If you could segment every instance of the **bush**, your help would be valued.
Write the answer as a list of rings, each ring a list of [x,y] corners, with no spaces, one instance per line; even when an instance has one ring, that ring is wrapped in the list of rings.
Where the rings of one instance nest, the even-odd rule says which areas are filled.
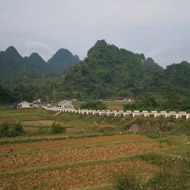
[[[24,133],[23,126],[22,127],[21,123],[16,123],[18,124],[15,124],[14,128],[13,128],[18,135],[23,134]]]
[[[107,108],[105,104],[101,102],[88,102],[81,104],[80,108],[82,109],[86,109],[99,110],[106,110]]]
[[[16,132],[14,128],[10,129],[8,132],[7,137],[15,137],[19,135],[18,132]]]
[[[140,177],[138,177],[135,171],[134,165],[133,168],[128,168],[128,171],[127,172],[119,171],[119,172],[114,174],[114,178],[115,184],[116,189],[121,190],[138,190],[142,188],[141,180]]]
[[[190,185],[190,161],[188,160],[186,160],[179,156],[178,156],[174,159],[176,160],[173,160],[166,162],[165,163],[162,170],[156,176],[149,180],[147,184],[146,185],[146,189],[166,190],[174,190],[189,189]]]
[[[3,123],[3,124],[0,128],[0,137],[4,137],[8,135],[8,129],[9,131],[8,126],[8,124],[7,123]]]
[[[51,127],[51,133],[54,134],[61,133],[65,133],[66,132],[66,128],[62,126],[59,124],[57,124],[54,122]]]
[[[15,126],[11,129],[9,130],[7,136],[10,137],[15,137],[21,135],[25,134],[24,133],[23,126],[22,127],[21,123],[19,123],[15,124]]]
[[[46,134],[50,133],[48,129],[43,127],[39,127],[37,131],[37,134],[40,135]]]

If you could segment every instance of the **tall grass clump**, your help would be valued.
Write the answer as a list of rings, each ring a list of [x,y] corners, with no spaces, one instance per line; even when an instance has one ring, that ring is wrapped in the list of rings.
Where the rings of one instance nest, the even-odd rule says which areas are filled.
[[[57,122],[54,122],[51,127],[51,131],[50,129],[51,134],[65,133],[66,132],[66,128],[62,126],[61,125],[56,123]]]
[[[151,179],[150,179],[146,185],[146,189],[161,190],[175,190],[190,189],[190,160],[182,158],[183,157],[177,156],[176,157],[166,163],[165,164],[157,175]]]
[[[7,123],[3,123],[3,124],[0,128],[0,137],[14,137],[22,135],[25,133],[23,129],[23,127],[20,122],[18,123],[17,123],[13,126],[15,127],[9,128],[9,127]]]
[[[13,128],[10,129],[8,133],[8,137],[14,137],[22,135],[25,133],[23,129],[23,127],[21,123],[19,122],[15,124]]]
[[[138,176],[135,170],[134,164],[133,163],[133,167],[129,167],[127,170],[127,171],[120,170],[119,172],[115,173],[113,173],[114,183],[115,188],[118,190],[139,190],[143,188],[142,185],[141,181],[141,177]]]
[[[0,125],[0,137],[4,137],[8,135],[9,130],[8,125],[7,123],[3,123],[1,127]]]

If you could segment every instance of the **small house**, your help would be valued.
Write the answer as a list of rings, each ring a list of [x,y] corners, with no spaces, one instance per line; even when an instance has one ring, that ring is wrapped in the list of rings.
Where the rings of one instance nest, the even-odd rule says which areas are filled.
[[[17,105],[17,108],[32,108],[33,106],[33,104],[26,101],[24,101],[20,103]]]
[[[62,100],[58,102],[58,107],[69,108],[73,108],[72,101],[73,100]]]

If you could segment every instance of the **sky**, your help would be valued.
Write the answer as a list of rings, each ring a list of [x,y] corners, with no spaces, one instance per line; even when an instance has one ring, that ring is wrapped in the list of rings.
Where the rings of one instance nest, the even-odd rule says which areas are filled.
[[[107,43],[112,44],[136,53],[144,53],[145,57],[151,57],[159,64],[164,67],[171,64],[180,62],[184,60],[190,62],[190,0],[31,0],[0,0],[0,51],[4,51],[10,46],[14,46],[22,56],[28,56],[33,52],[38,52],[44,60],[49,60],[58,49],[63,48],[70,50],[75,55],[77,54],[81,60],[85,58],[89,49],[99,40],[104,39]]]

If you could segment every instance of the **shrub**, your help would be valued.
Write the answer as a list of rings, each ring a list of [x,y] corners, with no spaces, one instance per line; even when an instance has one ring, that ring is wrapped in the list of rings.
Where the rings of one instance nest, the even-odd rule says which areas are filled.
[[[107,108],[105,104],[101,102],[87,102],[80,105],[81,110],[82,109],[86,109],[99,110],[106,110]]]
[[[48,129],[43,127],[39,127],[37,131],[38,136],[40,133],[40,135],[44,134],[48,134],[49,133]]]
[[[140,177],[138,177],[135,171],[135,170],[134,166],[133,168],[128,168],[127,172],[122,171],[118,171],[120,172],[114,174],[114,178],[115,184],[116,189],[121,190],[138,190],[142,188],[141,180]]]
[[[3,123],[3,124],[0,128],[0,137],[3,137],[8,135],[8,129],[9,131],[8,126],[8,124],[7,123]]]
[[[22,127],[21,123],[19,123],[15,124],[15,126],[11,129],[9,130],[7,136],[10,137],[14,137],[24,134],[23,125]]]
[[[177,156],[174,160],[166,162],[165,163],[162,170],[156,176],[149,180],[147,184],[146,185],[146,189],[166,190],[174,190],[189,189],[190,185],[190,161],[182,158],[183,157]]]
[[[16,125],[15,123],[14,129],[18,134],[19,135],[24,133],[23,126],[22,127],[21,123],[17,123]]]
[[[9,130],[7,136],[10,137],[15,137],[19,135],[18,132],[16,132],[14,128],[13,128]]]
[[[54,122],[51,127],[51,133],[54,134],[61,133],[65,133],[66,132],[66,128],[62,126],[59,124],[57,124]]]

